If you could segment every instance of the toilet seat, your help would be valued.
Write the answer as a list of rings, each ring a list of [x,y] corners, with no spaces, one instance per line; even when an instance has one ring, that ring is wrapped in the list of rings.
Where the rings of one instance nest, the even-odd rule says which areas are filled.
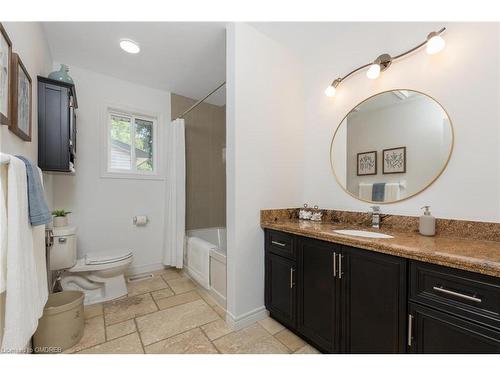
[[[125,253],[106,254],[94,253],[89,253],[85,255],[85,264],[90,265],[95,265],[112,263],[132,257],[132,252],[130,251]]]
[[[83,258],[78,259],[76,265],[69,269],[70,272],[88,272],[95,271],[104,270],[116,267],[120,267],[129,264],[133,255],[132,252],[128,252],[115,255],[103,255],[89,254]],[[88,264],[88,258],[92,263]]]

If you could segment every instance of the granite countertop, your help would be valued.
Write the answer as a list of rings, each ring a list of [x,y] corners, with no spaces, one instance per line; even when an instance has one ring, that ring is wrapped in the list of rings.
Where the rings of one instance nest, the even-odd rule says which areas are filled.
[[[346,245],[416,260],[479,273],[496,277],[500,277],[500,241],[483,240],[437,235],[433,237],[425,237],[416,232],[406,231],[399,231],[393,228],[384,228],[382,223],[381,229],[377,230],[366,226],[362,226],[345,223],[339,223],[302,221],[295,219],[287,220],[261,221],[261,227]],[[387,239],[358,237],[338,234],[333,231],[340,229],[353,229],[374,231],[392,235],[395,238]]]

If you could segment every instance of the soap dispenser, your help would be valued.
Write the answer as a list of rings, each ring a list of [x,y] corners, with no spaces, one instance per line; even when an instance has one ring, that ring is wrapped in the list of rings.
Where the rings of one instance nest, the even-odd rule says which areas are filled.
[[[419,230],[420,234],[427,236],[434,236],[435,234],[435,228],[436,220],[434,216],[432,216],[430,210],[429,211],[430,206],[425,206],[421,208],[425,210],[422,216],[420,216],[419,221]]]

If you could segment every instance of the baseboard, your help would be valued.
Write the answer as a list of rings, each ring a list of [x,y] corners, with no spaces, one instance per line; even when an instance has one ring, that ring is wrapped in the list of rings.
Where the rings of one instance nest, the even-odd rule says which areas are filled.
[[[161,270],[167,268],[169,268],[160,263],[153,263],[155,264],[137,265],[133,265],[129,267],[125,274],[127,276],[140,274],[150,272]]]
[[[226,323],[234,330],[238,330],[246,327],[252,324],[269,316],[269,314],[264,305],[260,307],[255,309],[249,312],[236,317],[226,310]]]
[[[226,306],[226,297],[220,293],[215,289],[211,287],[210,286],[209,292],[211,296],[215,299],[217,303],[223,307],[225,310]]]

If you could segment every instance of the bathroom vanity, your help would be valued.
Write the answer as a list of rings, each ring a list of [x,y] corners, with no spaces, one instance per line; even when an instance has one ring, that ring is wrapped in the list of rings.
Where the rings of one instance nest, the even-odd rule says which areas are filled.
[[[262,220],[261,224],[265,231],[265,304],[272,317],[322,351],[328,353],[500,353],[500,242],[486,240],[438,236],[431,238],[423,237],[412,231],[396,231],[391,227],[392,239],[366,238],[336,234],[335,229],[356,228],[350,223],[311,223],[293,219],[274,220]]]

